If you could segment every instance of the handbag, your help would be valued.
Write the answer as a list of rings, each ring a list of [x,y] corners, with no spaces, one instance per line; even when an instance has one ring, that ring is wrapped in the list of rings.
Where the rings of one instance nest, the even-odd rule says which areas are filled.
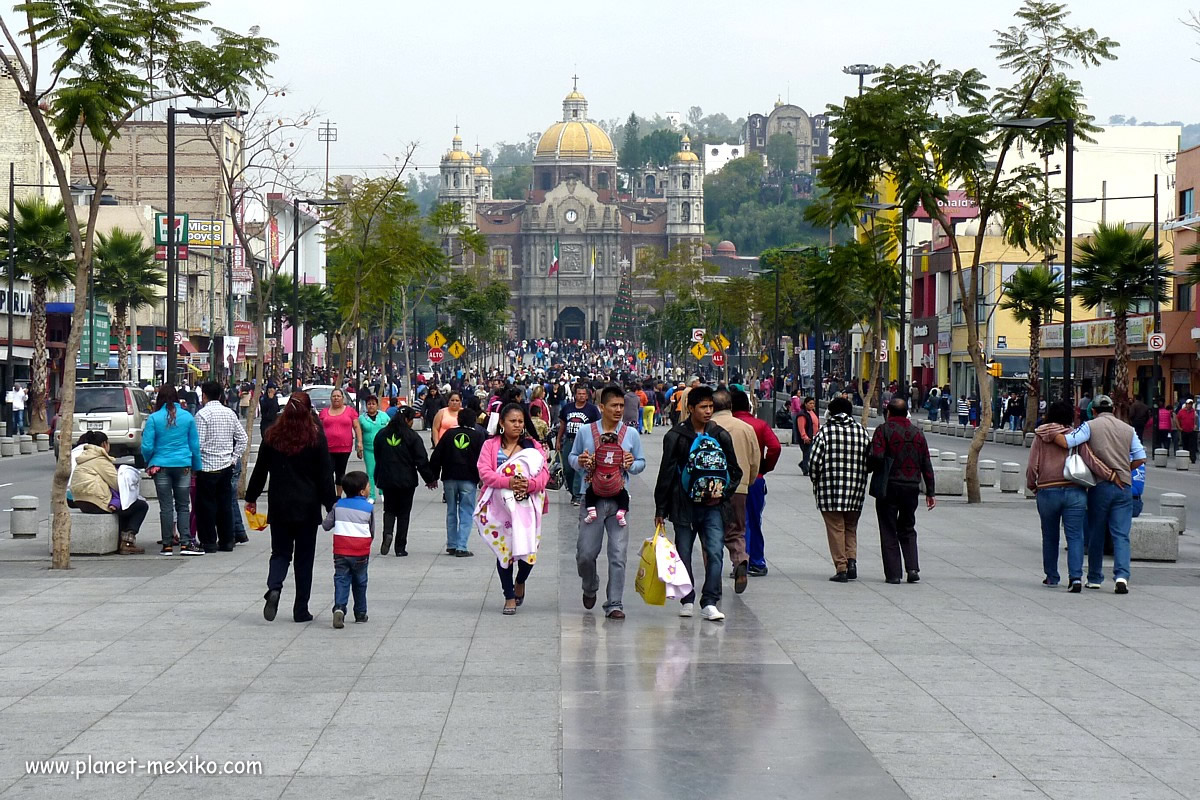
[[[1077,485],[1087,488],[1096,486],[1097,482],[1092,472],[1076,448],[1072,448],[1064,462],[1063,477]]]
[[[639,565],[635,581],[635,589],[647,604],[661,606],[665,604],[666,598],[666,585],[659,575],[657,553],[658,541],[663,532],[662,527],[657,527],[653,537],[644,541],[641,549]]]
[[[546,488],[549,490],[560,490],[564,484],[564,472],[559,451],[551,450],[549,469],[549,479]]]
[[[886,456],[882,467],[872,473],[868,491],[870,496],[877,499],[885,499],[887,495],[889,481],[894,459],[892,457]]]

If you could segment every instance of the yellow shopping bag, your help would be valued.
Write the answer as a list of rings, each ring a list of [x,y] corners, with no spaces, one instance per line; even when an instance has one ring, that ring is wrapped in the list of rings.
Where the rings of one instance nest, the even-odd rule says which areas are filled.
[[[663,535],[664,531],[661,525],[657,527],[653,538],[644,541],[641,550],[640,561],[635,581],[635,587],[638,593],[647,604],[661,606],[665,604],[666,596],[666,584],[659,576],[658,572],[656,543],[659,536]]]
[[[248,527],[255,531],[263,531],[267,526],[267,519],[266,514],[260,513],[251,514],[249,510],[245,510],[245,516]]]

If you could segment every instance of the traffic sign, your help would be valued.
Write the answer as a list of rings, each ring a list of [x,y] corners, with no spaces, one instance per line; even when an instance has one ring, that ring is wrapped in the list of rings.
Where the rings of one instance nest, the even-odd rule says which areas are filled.
[[[718,333],[712,343],[715,349],[723,351],[727,350],[731,343],[723,334]]]
[[[701,359],[709,352],[702,342],[697,342],[692,347],[690,351],[698,361]]]
[[[766,364],[770,359],[768,355],[764,353],[760,357],[760,363]]]
[[[692,331],[691,340],[696,343],[701,343],[705,340],[706,330],[703,328],[693,328]]]
[[[642,361],[646,361],[649,355],[643,350],[637,353],[638,360]]]
[[[175,331],[173,339],[176,346],[180,346],[184,340],[184,336],[182,331]]]
[[[1164,334],[1160,333],[1152,333],[1149,337],[1148,342],[1149,350],[1156,352],[1164,352],[1166,347],[1166,339]]]
[[[887,363],[889,356],[889,343],[885,340],[879,341],[879,347],[877,355],[877,361],[881,363]]]
[[[460,359],[466,351],[466,349],[459,340],[454,341],[448,349],[451,356],[456,359]]]
[[[725,355],[722,351],[717,351],[713,353],[712,360],[712,364],[717,367],[722,367],[725,363]]]
[[[438,330],[434,330],[425,340],[431,349],[437,349],[443,347],[448,341],[446,337]]]
[[[445,353],[440,347],[433,347],[428,352],[428,357],[431,364],[437,364],[442,361]]]

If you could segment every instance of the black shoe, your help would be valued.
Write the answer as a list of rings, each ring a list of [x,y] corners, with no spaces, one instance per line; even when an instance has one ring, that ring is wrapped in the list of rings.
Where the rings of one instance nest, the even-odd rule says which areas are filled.
[[[235,549],[235,545],[231,544],[226,545],[218,546],[217,550],[221,552],[233,552]]]
[[[911,584],[912,583],[916,583],[920,581],[920,577],[918,571],[913,570],[908,572],[907,577],[907,582]]]
[[[250,540],[247,534],[238,534],[236,540],[236,544],[244,544],[249,543]]]
[[[849,579],[848,578],[847,573],[843,571],[844,572],[839,572],[835,575],[829,578],[829,581],[834,582],[843,583],[847,583]]]
[[[368,616],[366,613],[360,614],[355,613],[355,623],[366,623],[368,620]]]
[[[210,554],[218,552],[219,548],[215,546],[211,546],[206,545],[202,547],[205,554]]]
[[[458,558],[473,557],[474,553],[468,550],[458,550],[453,554]]]
[[[591,595],[583,594],[583,604],[586,609],[590,609],[594,608],[597,599],[597,595]]]
[[[396,557],[407,557],[408,555],[407,551],[403,550],[397,549],[395,553]]]
[[[305,623],[313,620],[313,615],[307,611],[299,611],[301,612],[294,611],[293,616],[294,621],[298,623]]]
[[[446,554],[449,555],[456,555],[458,551],[457,550],[456,548],[448,547],[446,549]]]
[[[750,577],[762,577],[768,575],[768,568],[765,566],[754,566],[752,565],[748,567],[747,573]]]
[[[902,584],[902,580],[899,578],[889,578],[885,580],[887,584]]]
[[[334,608],[332,616],[332,627],[336,629],[340,629],[344,627],[345,610],[340,608]]]
[[[263,611],[264,618],[268,621],[273,621],[276,617],[281,592],[278,590],[268,590],[264,597],[266,602],[265,603]]]
[[[1115,583],[1115,594],[1129,594],[1128,582],[1124,579],[1117,579]]]
[[[385,533],[382,538],[381,548],[380,551],[381,555],[387,555],[391,547],[393,538],[393,534],[389,533]]]
[[[848,559],[847,566],[847,579],[852,580],[858,579],[856,559]]]
[[[734,570],[734,589],[736,594],[740,594],[744,592],[747,587],[748,582],[747,575],[747,562],[742,562],[737,565]]]
[[[1079,580],[1074,580],[1070,582],[1068,591],[1071,593],[1081,593],[1082,587],[1082,582]]]

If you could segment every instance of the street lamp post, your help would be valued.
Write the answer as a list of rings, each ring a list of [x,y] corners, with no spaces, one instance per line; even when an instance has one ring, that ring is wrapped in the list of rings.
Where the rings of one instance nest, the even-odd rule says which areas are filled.
[[[1035,130],[1051,125],[1064,125],[1066,130],[1065,151],[1065,197],[1063,290],[1064,294],[1063,335],[1063,399],[1074,401],[1072,359],[1072,270],[1073,250],[1074,156],[1075,120],[1049,117],[1007,119],[996,123],[997,127],[1028,131]]]
[[[858,76],[858,93],[860,97],[863,93],[864,89],[864,80],[867,75],[871,75],[880,72],[880,68],[874,65],[864,64],[859,63],[843,67],[843,73]]]

